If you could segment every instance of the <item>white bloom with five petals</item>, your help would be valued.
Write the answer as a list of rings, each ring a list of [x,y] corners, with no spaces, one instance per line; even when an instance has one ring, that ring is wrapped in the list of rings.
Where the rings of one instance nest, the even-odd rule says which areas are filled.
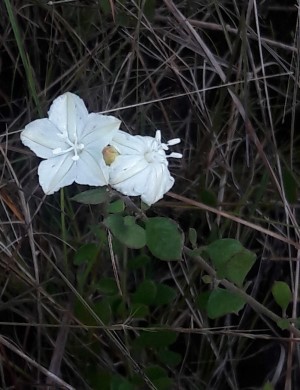
[[[170,190],[174,183],[174,179],[170,174],[168,167],[168,157],[181,158],[183,154],[177,153],[166,154],[170,146],[180,143],[180,139],[176,138],[171,140],[166,143],[161,143],[161,132],[157,129],[155,138],[148,136],[131,135],[119,130],[113,138],[110,144],[117,151],[116,156],[110,167],[109,184],[124,195],[135,196],[141,196],[142,201],[149,206],[161,199],[166,192]]]
[[[54,100],[48,113],[48,118],[38,119],[28,124],[21,133],[21,141],[37,155],[45,160],[40,163],[38,170],[40,184],[46,194],[52,194],[60,189],[73,183],[95,186],[102,186],[108,184],[109,175],[108,168],[101,153],[104,147],[108,145],[119,128],[121,122],[116,117],[93,113],[89,114],[83,101],[75,94],[67,92]]]

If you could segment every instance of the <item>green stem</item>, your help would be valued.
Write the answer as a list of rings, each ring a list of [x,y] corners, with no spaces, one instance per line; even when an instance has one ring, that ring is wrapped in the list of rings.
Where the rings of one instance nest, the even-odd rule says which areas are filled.
[[[236,285],[225,279],[220,280],[220,284],[224,286],[228,290],[234,293],[239,296],[243,299],[258,313],[267,317],[273,321],[277,324],[279,322],[283,320],[283,318],[277,315],[256,300],[245,292],[245,291],[238,287]],[[184,247],[184,251],[186,255],[187,255],[197,262],[201,267],[201,268],[214,278],[217,278],[216,272],[200,255],[196,255],[190,248]],[[300,332],[292,323],[286,326],[296,337],[300,337]]]
[[[24,68],[29,90],[32,97],[37,108],[40,117],[42,117],[42,111],[36,90],[36,86],[34,74],[33,69],[30,64],[29,58],[25,50],[24,44],[24,40],[15,16],[12,5],[10,0],[4,0],[8,15],[11,25],[15,38],[19,52]]]
[[[68,270],[67,251],[67,247],[66,242],[67,236],[66,232],[65,213],[65,201],[64,190],[62,187],[60,190],[60,196],[61,216],[61,232],[63,244],[63,255],[64,269],[67,276],[68,274]]]

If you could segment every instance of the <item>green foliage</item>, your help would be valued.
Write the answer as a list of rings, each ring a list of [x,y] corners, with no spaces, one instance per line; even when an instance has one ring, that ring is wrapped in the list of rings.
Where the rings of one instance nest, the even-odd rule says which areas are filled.
[[[226,278],[232,282],[236,283],[238,286],[242,286],[245,278],[249,271],[252,267],[256,259],[256,255],[252,252],[244,248],[240,242],[236,240],[232,239],[221,239],[216,241],[215,241],[208,246],[206,250],[217,272],[218,278]]]
[[[182,360],[182,356],[178,353],[172,351],[167,348],[163,349],[160,349],[158,352],[158,357],[161,362],[169,366],[174,367],[175,367],[180,364]]]
[[[115,201],[110,203],[108,206],[108,213],[114,214],[115,213],[122,213],[124,211],[125,207],[123,200],[119,199]]]
[[[147,245],[151,253],[160,260],[164,260],[168,261],[173,260],[180,260],[182,256],[183,245],[184,241],[184,236],[179,226],[172,220],[168,218],[158,217],[150,218],[146,221],[146,233]]]
[[[146,0],[142,2],[140,2],[140,5],[144,5],[142,9],[138,10],[137,9],[138,13],[134,15],[132,14],[128,14],[125,9],[121,6],[119,7],[117,12],[116,15],[116,20],[117,24],[124,27],[133,28],[139,23],[141,16],[144,20],[145,17],[150,23],[153,20],[155,12],[156,0]],[[121,0],[119,2],[119,4],[125,6],[126,2],[127,1]]]
[[[289,321],[286,319],[281,319],[277,321],[277,325],[280,329],[284,330],[288,329],[290,325],[290,321]]]
[[[153,331],[141,331],[140,334],[136,340],[135,339],[134,345],[139,348],[144,347],[152,348],[154,349],[158,349],[167,347],[171,345],[175,342],[177,338],[177,334],[174,332],[167,330],[157,330]]]
[[[150,313],[149,306],[145,305],[147,304],[136,303],[132,303],[130,306],[130,314],[129,312],[130,317],[137,318],[143,318],[147,317]]]
[[[172,388],[173,382],[168,376],[166,370],[161,367],[157,365],[151,365],[146,368],[145,371],[146,374],[152,382],[154,386],[155,386],[157,390],[167,390]]]
[[[262,390],[274,390],[274,387],[271,382],[267,381],[269,382],[267,382],[263,385]]]
[[[103,221],[104,224],[112,233],[119,241],[129,248],[137,249],[145,247],[146,242],[146,237],[145,230],[140,226],[136,222],[134,217],[130,216],[126,216],[124,217],[118,214],[110,215]]]
[[[199,197],[200,201],[209,206],[216,207],[217,205],[217,199],[215,193],[209,190],[205,189],[201,189],[199,195]]]
[[[108,300],[106,299],[102,299],[102,300],[97,302],[92,305],[92,308],[95,313],[101,320],[105,325],[107,325],[111,322],[112,316],[112,310]]]
[[[10,23],[13,30],[16,42],[23,65],[25,71],[28,87],[29,92],[32,99],[33,99],[39,113],[40,117],[42,117],[42,110],[40,104],[39,98],[37,92],[37,87],[38,85],[34,74],[34,70],[30,63],[28,54],[26,53],[23,40],[23,33],[20,29],[20,27],[15,16],[11,0],[3,0],[6,7],[9,18]]]
[[[214,319],[221,317],[227,314],[232,313],[238,314],[239,311],[244,307],[245,303],[244,299],[232,292],[221,288],[217,288],[211,292],[207,301],[207,307],[206,305],[207,314],[209,318]]]
[[[150,20],[150,23],[153,19],[155,14],[156,4],[156,0],[145,0],[144,2],[143,11],[144,17],[146,17],[149,22]]]
[[[94,286],[97,290],[98,291],[104,294],[109,295],[113,295],[118,293],[118,290],[116,282],[114,278],[106,277],[102,277],[99,281],[98,280]]]
[[[193,248],[196,248],[197,244],[197,231],[193,228],[189,228],[189,236],[188,234],[189,240]]]
[[[291,170],[286,167],[283,170],[282,174],[284,187],[285,194],[288,202],[292,203],[296,203],[298,198],[298,187],[297,182]]]
[[[128,260],[128,269],[131,270],[135,270],[140,269],[144,267],[148,264],[150,263],[151,259],[148,255],[144,254],[140,254]]]
[[[132,302],[137,303],[148,305],[152,304],[157,293],[157,289],[155,284],[153,281],[149,280],[144,280],[138,287],[134,294],[132,296]]]
[[[114,375],[112,378],[110,388],[110,390],[136,390],[135,386],[132,384],[126,379],[120,376]]]
[[[211,291],[205,291],[201,293],[196,297],[196,304],[200,310],[207,310],[207,306],[208,300],[211,294]]]
[[[172,288],[165,284],[161,283],[157,283],[151,280],[146,279],[138,286],[137,290],[133,293],[132,298],[132,302],[145,304],[148,305],[152,305],[156,307],[162,305],[170,304],[175,298],[177,294],[175,289]]]
[[[91,262],[95,260],[98,254],[99,250],[98,245],[92,243],[88,243],[81,246],[77,251],[74,257],[74,264],[78,266],[79,265]]]
[[[156,283],[156,294],[152,303],[153,303],[154,306],[157,306],[171,304],[172,301],[176,298],[177,294],[176,290],[163,283]]]
[[[88,378],[88,382],[90,386],[92,386],[93,390],[111,390],[110,383],[111,385],[112,376],[108,371],[100,370],[99,369],[99,368],[92,365],[88,367],[86,374],[86,378]]]
[[[111,6],[111,1],[109,0],[102,0],[99,2],[99,6],[101,10],[102,11],[103,11],[105,15],[110,15],[112,11]]]
[[[99,204],[107,202],[109,199],[109,193],[106,187],[100,187],[98,188],[85,191],[84,191],[78,194],[71,198],[71,200],[81,203],[91,205]]]
[[[284,314],[289,304],[292,300],[292,293],[289,286],[285,282],[279,281],[275,281],[272,287],[272,294],[276,302],[282,309]]]
[[[81,301],[77,300],[74,306],[74,313],[77,319],[85,325],[90,326],[100,326],[99,321],[97,321],[96,316],[105,324],[108,324],[111,320],[112,315],[112,311],[108,300],[104,299],[95,303],[91,303],[90,306],[95,315],[94,317],[89,309],[84,305]]]

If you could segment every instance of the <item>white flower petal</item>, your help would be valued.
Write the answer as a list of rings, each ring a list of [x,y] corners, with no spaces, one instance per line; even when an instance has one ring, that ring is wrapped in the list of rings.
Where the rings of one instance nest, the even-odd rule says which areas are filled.
[[[159,199],[163,198],[164,194],[170,190],[174,183],[174,178],[170,174],[169,170],[165,165],[157,164],[151,164],[151,168],[147,172],[148,174],[146,184],[144,188],[143,192],[141,192],[141,198],[143,202],[150,206],[154,203],[158,201]]]
[[[133,176],[131,176],[126,179],[122,181],[115,182],[110,182],[111,186],[123,194],[129,196],[139,196],[143,192],[145,187],[147,183],[146,184],[148,177],[147,171],[148,173],[149,166],[147,166],[144,170],[137,173]]]
[[[83,100],[73,93],[67,92],[54,100],[48,112],[49,120],[55,124],[62,134],[68,134],[69,139],[73,142],[75,141],[75,134],[81,133],[88,115],[88,112],[84,103]]]
[[[76,162],[74,162],[68,154],[64,154],[66,155],[57,156],[41,162],[38,169],[39,179],[40,184],[44,192],[48,195],[52,194],[57,191],[61,188],[69,185],[73,183],[75,179],[76,169]]]
[[[45,119],[38,119],[28,124],[25,128],[21,133],[20,137],[23,144],[30,148],[38,157],[45,158],[49,158],[53,157],[53,150],[59,148],[64,149],[67,147],[63,139],[59,135],[59,130],[49,119],[43,118]]]
[[[143,202],[150,206],[154,203],[161,199],[166,192],[173,186],[174,182],[174,178],[170,174],[167,167],[165,165],[157,164],[148,164],[146,168],[132,176],[131,176],[124,180],[116,183],[111,183],[112,187],[114,188],[123,194],[129,196],[138,196],[140,195]]]
[[[146,151],[147,145],[144,138],[149,138],[154,139],[150,137],[134,136],[133,136],[120,130],[118,130],[116,134],[113,138],[110,144],[115,147],[120,154],[134,155],[143,153]]]
[[[103,186],[108,184],[109,174],[109,167],[105,163],[101,152],[95,155],[90,151],[84,150],[80,155],[80,157],[77,163],[76,177],[75,180],[78,184],[81,184],[93,186]]]
[[[121,183],[145,170],[149,165],[147,161],[145,160],[143,156],[139,155],[135,156],[131,155],[118,155],[109,168],[109,172],[110,176],[109,183],[113,186],[119,183]]]
[[[78,139],[86,146],[92,144],[96,147],[102,147],[102,149],[110,143],[113,137],[117,132],[120,126],[121,122],[120,120],[113,116],[104,115],[95,113],[90,113],[87,118],[85,125],[81,132],[78,133]]]

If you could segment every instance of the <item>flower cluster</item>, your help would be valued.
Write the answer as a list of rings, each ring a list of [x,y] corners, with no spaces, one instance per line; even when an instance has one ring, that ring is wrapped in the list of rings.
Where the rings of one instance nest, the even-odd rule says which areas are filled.
[[[142,201],[150,205],[161,199],[166,192],[173,186],[174,180],[168,169],[168,157],[182,158],[181,153],[168,153],[169,147],[179,143],[181,139],[173,139],[166,143],[161,142],[161,132],[157,129],[155,138],[147,136],[133,136],[119,129],[121,122],[116,117],[97,113],[88,113],[83,100],[73,93],[67,92],[54,100],[48,113],[48,118],[39,119],[29,123],[21,133],[21,141],[39,157],[44,159],[40,164],[38,169],[39,181],[44,193],[49,195],[74,182],[92,186],[100,186],[109,185],[123,194],[133,196],[141,196]]]

